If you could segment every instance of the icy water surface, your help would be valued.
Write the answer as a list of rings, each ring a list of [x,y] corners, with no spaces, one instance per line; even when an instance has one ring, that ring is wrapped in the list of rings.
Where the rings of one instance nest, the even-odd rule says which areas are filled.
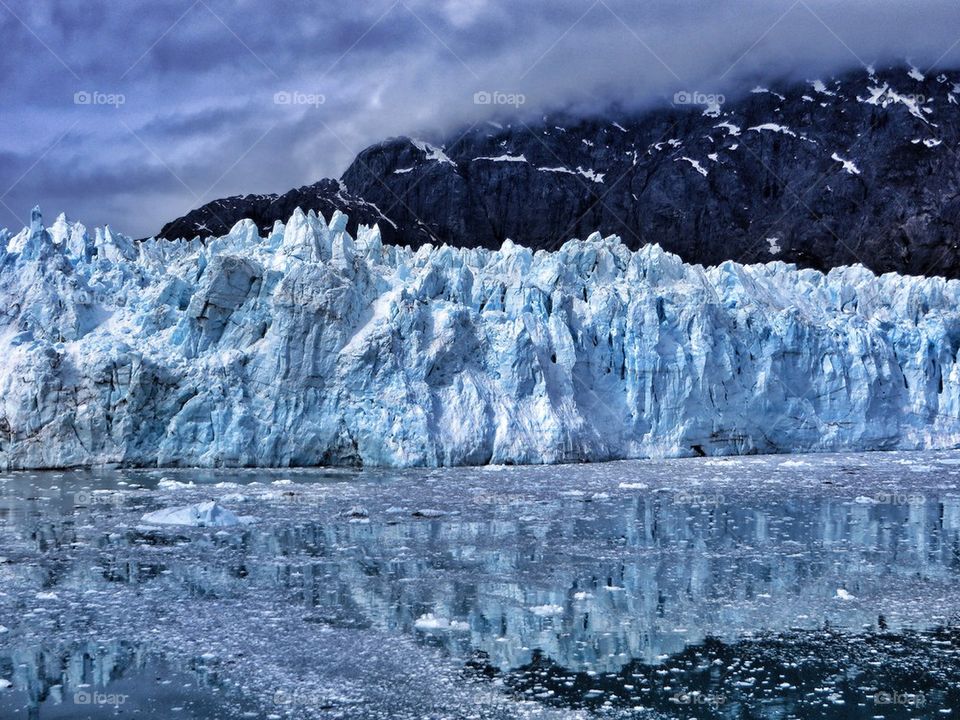
[[[273,471],[107,470],[0,474],[0,718],[515,718],[532,717],[771,718],[945,718],[960,714],[960,452],[939,452],[648,461],[555,467],[379,471]],[[253,522],[221,528],[151,527],[141,521],[144,513],[213,499]]]

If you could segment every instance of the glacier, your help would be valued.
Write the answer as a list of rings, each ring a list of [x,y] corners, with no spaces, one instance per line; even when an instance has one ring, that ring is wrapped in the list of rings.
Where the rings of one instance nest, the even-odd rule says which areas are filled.
[[[960,443],[960,282],[936,277],[877,276],[859,265],[820,272],[778,262],[756,265],[689,266],[654,244],[632,252],[615,236],[570,240],[554,251],[533,251],[506,240],[500,250],[385,246],[375,225],[347,234],[347,217],[298,212],[263,236],[249,219],[217,239],[135,241],[107,227],[93,232],[61,216],[48,228],[35,208],[29,228],[0,234],[0,468],[17,469],[112,464],[135,466],[253,466],[354,465],[395,467],[572,462],[666,456],[952,447]]]

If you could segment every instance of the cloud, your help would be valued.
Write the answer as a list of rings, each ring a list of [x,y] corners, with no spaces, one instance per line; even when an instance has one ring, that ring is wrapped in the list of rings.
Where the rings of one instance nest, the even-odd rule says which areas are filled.
[[[107,222],[137,237],[156,231],[163,222],[213,198],[233,193],[281,191],[341,172],[359,149],[390,135],[451,132],[512,108],[474,103],[475,92],[523,95],[522,115],[533,116],[550,111],[596,112],[612,104],[629,109],[657,106],[681,89],[734,95],[758,82],[822,77],[866,63],[882,64],[908,59],[919,67],[960,67],[960,5],[939,0],[719,0],[708,4],[698,0],[530,0],[381,0],[348,4],[331,0],[158,0],[134,5],[98,0],[75,4],[33,0],[8,0],[0,10],[0,73],[7,96],[0,139],[0,200],[0,225],[17,226],[33,204],[40,201],[48,214],[64,209],[88,224]],[[75,103],[75,94],[122,97],[124,103]],[[296,100],[276,103],[278,92]]]

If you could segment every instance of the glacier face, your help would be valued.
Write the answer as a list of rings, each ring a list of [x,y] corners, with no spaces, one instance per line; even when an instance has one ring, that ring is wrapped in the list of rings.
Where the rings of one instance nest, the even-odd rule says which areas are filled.
[[[730,262],[708,269],[686,264],[653,244],[633,253],[615,237],[570,241],[553,253],[506,244],[499,250],[384,246],[375,226],[348,236],[345,216],[336,212],[330,221],[298,211],[262,238],[252,221],[241,221],[227,235],[208,241],[133,241],[107,228],[93,233],[61,216],[49,229],[35,210],[30,227],[18,234],[0,233],[0,468],[34,468],[106,463],[141,465],[285,465],[352,464],[395,466],[554,462],[700,454],[943,447],[960,443],[960,281],[873,274],[859,265],[822,273],[779,263],[745,266]]]

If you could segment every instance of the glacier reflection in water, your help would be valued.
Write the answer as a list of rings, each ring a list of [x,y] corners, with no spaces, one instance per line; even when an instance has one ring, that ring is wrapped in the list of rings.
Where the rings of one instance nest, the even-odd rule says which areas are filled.
[[[79,682],[69,672],[77,654],[105,652],[136,669],[131,657],[154,654],[175,671],[216,679],[195,691],[253,703],[281,716],[403,717],[456,716],[467,706],[479,717],[650,711],[696,717],[944,717],[940,710],[958,709],[958,581],[960,577],[960,453],[941,452],[630,462],[583,466],[343,473],[299,471],[117,471],[11,474],[0,480],[2,528],[0,674],[16,693],[41,710]],[[139,520],[148,511],[212,499],[257,521],[230,528],[146,527]]]

